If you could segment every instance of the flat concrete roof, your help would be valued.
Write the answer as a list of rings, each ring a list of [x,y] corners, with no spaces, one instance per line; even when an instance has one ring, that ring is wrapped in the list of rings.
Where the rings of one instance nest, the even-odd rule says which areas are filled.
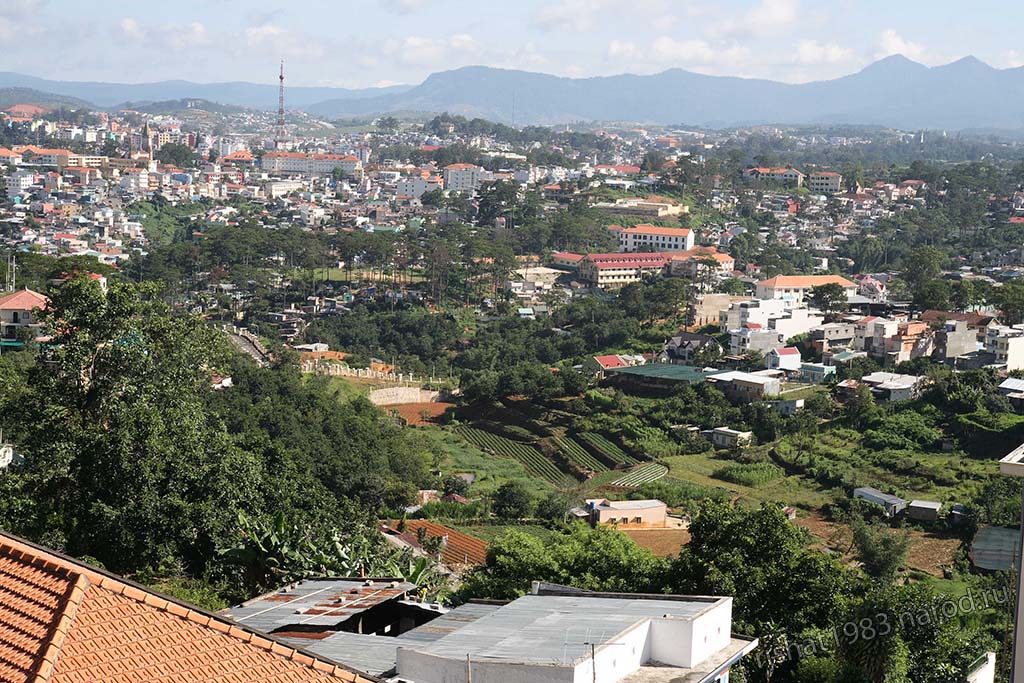
[[[511,663],[572,665],[590,656],[591,643],[600,644],[608,642],[624,631],[643,620],[668,616],[680,619],[691,619],[728,598],[692,597],[673,599],[610,597],[584,594],[567,595],[526,595],[427,646],[410,648],[434,656],[463,660],[469,655],[475,661],[498,661]]]

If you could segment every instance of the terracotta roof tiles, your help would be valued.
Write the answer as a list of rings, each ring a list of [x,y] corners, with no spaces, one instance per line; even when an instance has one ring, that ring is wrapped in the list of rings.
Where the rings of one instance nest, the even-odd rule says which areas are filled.
[[[370,683],[373,679],[311,656],[275,640],[65,558],[0,533],[0,681],[7,683],[124,683],[205,681],[223,683],[327,683],[340,680],[349,683]]]

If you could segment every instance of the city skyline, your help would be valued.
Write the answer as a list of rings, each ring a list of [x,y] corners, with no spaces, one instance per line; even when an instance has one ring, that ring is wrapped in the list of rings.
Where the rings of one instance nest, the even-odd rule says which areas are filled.
[[[1016,50],[1013,28],[1024,15],[1024,9],[988,0],[965,11],[949,2],[930,3],[927,16],[912,4],[890,6],[877,0],[860,1],[852,11],[809,0],[748,0],[716,4],[702,1],[637,0],[629,17],[617,14],[617,4],[602,0],[527,1],[513,6],[484,7],[461,0],[374,0],[365,4],[306,2],[301,13],[284,10],[274,2],[229,0],[211,5],[188,0],[169,6],[106,0],[102,10],[66,0],[13,0],[0,8],[0,39],[17,47],[0,64],[0,69],[49,78],[127,82],[167,80],[275,82],[278,61],[286,60],[290,85],[361,87],[419,83],[431,73],[475,64],[581,77],[629,73],[648,74],[676,67],[706,74],[764,78],[792,83],[831,78],[851,73],[882,57],[897,53],[933,67],[971,54],[999,69],[1024,65],[1024,50]],[[982,28],[983,16],[1003,16],[998,26]],[[51,57],[39,60],[40,47]]]

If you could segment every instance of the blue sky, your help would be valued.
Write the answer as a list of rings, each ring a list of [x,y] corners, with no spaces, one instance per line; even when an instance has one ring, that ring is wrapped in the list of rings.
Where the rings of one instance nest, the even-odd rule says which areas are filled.
[[[883,56],[898,52],[930,66],[972,54],[999,68],[1024,65],[1024,47],[1014,33],[1024,20],[1024,3],[1001,0],[905,0],[901,3],[882,0],[555,0],[314,0],[283,2],[279,0],[0,0],[0,69],[52,78],[138,82],[178,78],[206,82],[233,80],[274,83],[278,59],[285,59],[289,84],[353,87],[419,82],[432,72],[476,64],[578,76],[657,72],[673,66],[708,73],[799,82],[848,74]]]

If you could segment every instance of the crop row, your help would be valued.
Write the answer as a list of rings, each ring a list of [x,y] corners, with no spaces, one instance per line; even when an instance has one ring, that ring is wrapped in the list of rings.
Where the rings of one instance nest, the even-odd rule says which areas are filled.
[[[553,441],[565,455],[566,458],[584,470],[590,470],[594,472],[600,472],[607,471],[609,468],[597,459],[571,438],[559,438],[555,437]]]
[[[629,465],[636,464],[639,462],[628,455],[618,446],[599,434],[591,432],[582,432],[575,435],[587,445],[615,463]]]
[[[626,475],[612,482],[612,486],[634,487],[660,479],[668,473],[668,468],[657,463],[649,463],[633,470]]]
[[[519,461],[533,474],[544,479],[557,486],[571,486],[576,482],[560,470],[549,460],[533,446],[509,439],[487,431],[463,425],[454,429],[457,433],[471,443],[485,451],[501,456],[511,457]]]

